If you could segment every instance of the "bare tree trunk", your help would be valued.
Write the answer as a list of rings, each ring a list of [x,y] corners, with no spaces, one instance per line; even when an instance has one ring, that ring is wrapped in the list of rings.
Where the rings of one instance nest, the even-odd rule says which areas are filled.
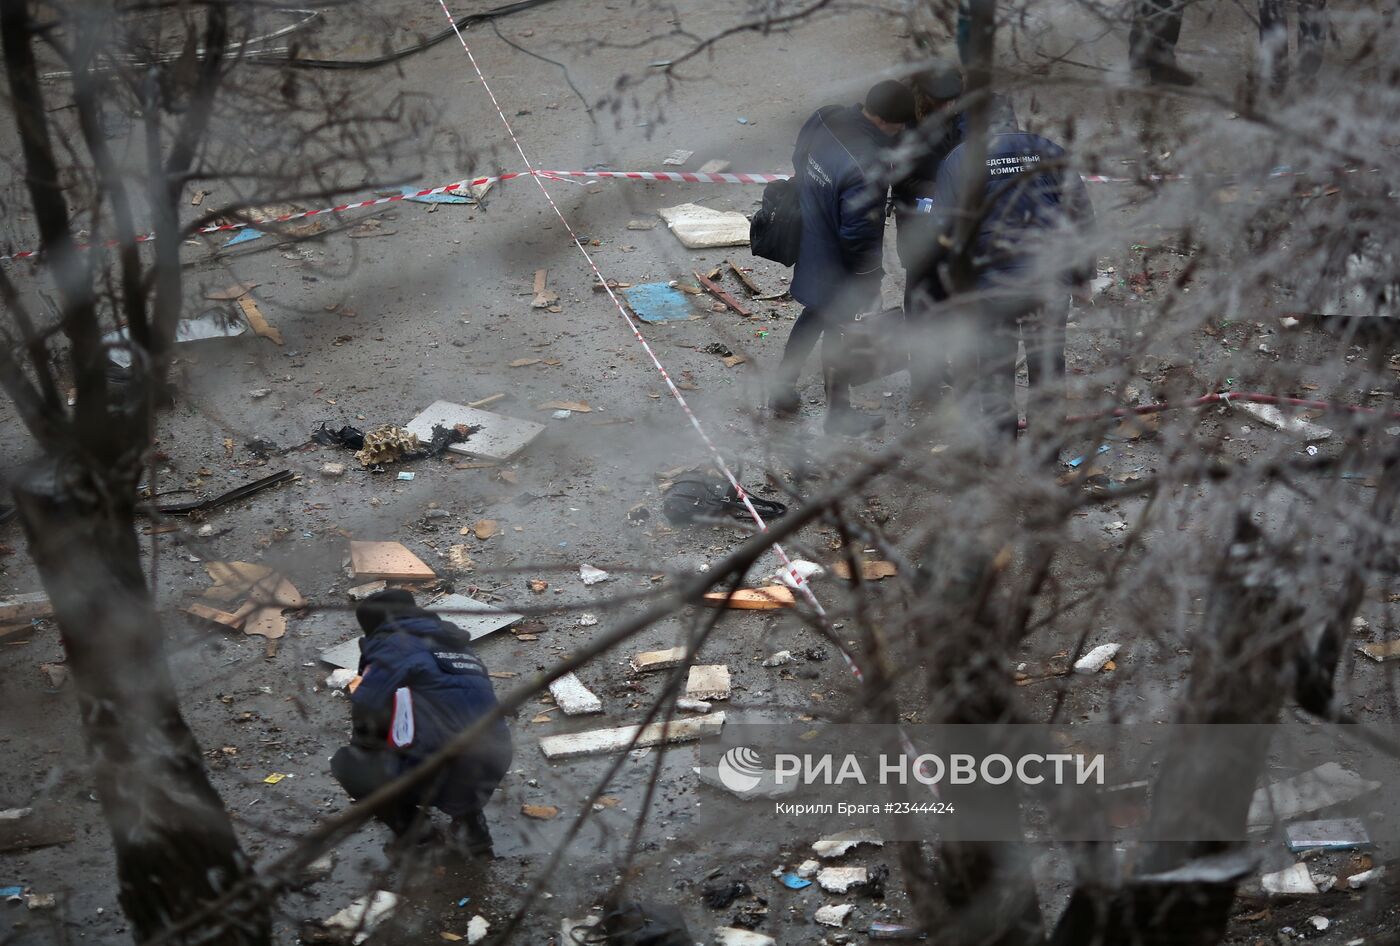
[[[70,663],[98,795],[111,831],[117,860],[121,904],[139,942],[151,938],[250,875],[250,866],[217,793],[206,778],[198,745],[181,715],[164,650],[164,635],[141,569],[135,530],[135,484],[127,474],[93,475],[78,464],[60,458],[29,469],[14,489],[33,559],[51,600]],[[174,941],[252,946],[271,942],[267,903],[250,900],[188,931]]]

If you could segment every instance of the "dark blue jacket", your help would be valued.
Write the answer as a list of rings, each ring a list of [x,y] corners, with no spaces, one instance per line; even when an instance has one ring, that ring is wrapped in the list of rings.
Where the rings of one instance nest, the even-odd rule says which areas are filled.
[[[847,108],[824,108],[812,116],[800,131],[793,156],[803,223],[801,247],[791,287],[792,296],[802,304],[850,315],[878,304],[881,278],[885,204],[888,187],[884,153],[893,141],[862,115],[860,105]]]
[[[983,198],[975,208],[983,214],[975,235],[973,257],[981,287],[1028,272],[1037,253],[1053,253],[1057,277],[1066,283],[1084,281],[1092,272],[1093,263],[1076,241],[1060,239],[1082,233],[1093,224],[1093,213],[1087,190],[1079,175],[1066,166],[1066,153],[1057,145],[1041,136],[1019,131],[993,134],[989,137]],[[956,226],[956,214],[974,174],[966,161],[968,146],[965,142],[952,150],[941,164],[935,184],[931,210],[945,234]]]
[[[351,696],[355,743],[366,748],[396,750],[408,768],[440,749],[452,737],[492,711],[498,705],[488,672],[463,631],[433,615],[394,619],[361,639],[360,683]],[[452,766],[431,802],[456,816],[481,807],[507,771],[512,753],[510,734],[502,718]],[[407,747],[395,747],[388,741],[394,715],[396,692],[407,687],[411,694],[414,735]]]

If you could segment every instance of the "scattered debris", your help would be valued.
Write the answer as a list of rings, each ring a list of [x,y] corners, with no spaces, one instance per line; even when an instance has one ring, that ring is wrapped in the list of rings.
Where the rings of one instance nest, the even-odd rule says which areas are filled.
[[[183,319],[178,322],[174,341],[178,344],[217,338],[237,337],[245,333],[246,327],[236,317],[219,308],[213,308],[193,319]],[[107,358],[113,364],[122,368],[129,368],[132,363],[132,353],[127,345],[129,338],[127,327],[123,327],[102,337],[107,349]]]
[[[162,504],[156,507],[159,513],[174,516],[185,515],[196,512],[205,512],[247,497],[285,482],[296,479],[297,475],[291,470],[282,470],[207,499],[178,503]]]
[[[237,283],[227,288],[206,293],[205,298],[214,301],[234,301],[249,293],[261,283],[251,282],[249,283]]]
[[[1348,801],[1379,789],[1382,783],[1365,779],[1332,761],[1298,775],[1257,790],[1252,799],[1247,820],[1250,828],[1270,825],[1274,820],[1287,821],[1304,814]]]
[[[396,462],[422,451],[422,443],[417,435],[406,429],[391,425],[384,425],[364,434],[362,448],[355,453],[355,458],[366,468],[386,463]]]
[[[702,164],[698,170],[699,173],[712,174],[724,173],[731,165],[730,161],[722,159],[713,159]]]
[[[458,191],[419,195],[421,188],[411,185],[402,185],[400,193],[406,201],[428,204],[445,204],[464,205],[475,204],[477,200],[459,191],[466,190],[459,187]]]
[[[482,915],[474,915],[469,922],[467,932],[467,943],[471,946],[480,942],[485,938],[489,930],[490,923]]]
[[[523,804],[521,808],[522,814],[527,817],[538,820],[550,820],[554,818],[559,814],[559,810],[556,806],[546,805]]]
[[[435,572],[413,553],[400,543],[389,541],[350,541],[351,569],[356,580],[384,579],[399,581],[426,580],[436,578]]]
[[[237,303],[249,325],[256,335],[270,340],[280,347],[284,344],[283,337],[278,329],[270,325],[254,300],[245,295],[238,298]]]
[[[1233,400],[1228,402],[1232,407],[1245,413],[1266,425],[1294,435],[1306,442],[1313,442],[1327,439],[1332,436],[1332,430],[1285,413],[1276,406]]]
[[[1104,669],[1120,650],[1120,645],[1116,643],[1107,643],[1094,648],[1075,662],[1073,668],[1076,673],[1085,674],[1092,674]]]
[[[406,429],[420,438],[432,439],[434,427],[442,427],[449,430],[460,428],[474,429],[468,440],[447,445],[446,450],[473,458],[502,461],[511,459],[544,431],[543,425],[445,401],[436,401],[406,425]]]
[[[729,246],[744,246],[749,244],[749,220],[744,214],[730,211],[719,211],[692,203],[687,203],[678,206],[658,209],[658,213],[685,248],[696,249]]]
[[[714,946],[776,946],[776,940],[764,934],[735,927],[717,927],[714,932]]]
[[[819,861],[812,859],[807,859],[800,863],[796,869],[796,872],[799,877],[806,878],[814,877],[820,869],[820,865]]]
[[[580,615],[578,622],[579,626],[586,627],[596,626],[599,622],[597,617],[590,613],[585,613]]]
[[[591,413],[593,408],[585,401],[562,401],[554,400],[538,405],[535,409],[541,411],[562,411],[572,413]]]
[[[0,822],[8,822],[17,821],[32,814],[33,809],[30,807],[15,808],[0,810]]]
[[[1400,659],[1400,638],[1388,641],[1364,644],[1358,647],[1359,651],[1372,660],[1379,662],[1384,662],[1389,660]]]
[[[346,425],[335,431],[330,430],[323,422],[318,429],[312,432],[312,440],[319,444],[326,446],[335,446],[353,450],[360,450],[364,445],[365,435],[363,431],[352,426]]]
[[[241,629],[245,634],[261,636],[271,641],[279,639],[286,633],[286,622],[283,611],[305,609],[307,602],[291,582],[268,566],[246,562],[211,562],[206,565],[206,571],[214,582],[204,593],[204,598],[227,603],[247,598],[236,611],[229,613],[194,602],[186,609],[190,613],[233,629]],[[276,653],[269,644],[269,656]]]
[[[365,583],[352,587],[347,590],[347,594],[350,599],[356,601],[360,601],[365,599],[374,594],[387,589],[387,582],[382,580]]]
[[[1347,878],[1348,888],[1354,890],[1362,889],[1385,876],[1386,868],[1381,866],[1352,875]]]
[[[580,578],[584,584],[590,586],[609,580],[610,576],[608,572],[586,563],[580,566]]]
[[[868,938],[872,940],[884,940],[888,941],[903,940],[917,940],[926,939],[927,935],[916,928],[902,925],[877,922],[872,922],[867,931]]]
[[[328,851],[327,853],[309,863],[305,870],[306,875],[313,880],[319,880],[329,876],[335,865],[335,851]]]
[[[861,560],[860,565],[862,579],[866,581],[877,581],[898,575],[898,568],[894,563],[881,560]],[[848,561],[841,560],[832,564],[831,572],[839,578],[846,580],[851,580],[851,573]]]
[[[25,901],[27,909],[32,911],[34,910],[53,909],[56,905],[56,895],[52,893],[47,894],[31,894],[26,897]]]
[[[642,231],[654,229],[657,225],[655,220],[629,220],[626,228],[630,231]]]
[[[868,881],[868,873],[866,867],[829,867],[821,869],[817,876],[817,882],[821,889],[829,893],[844,894],[852,887],[863,885]]]
[[[762,666],[768,668],[774,668],[794,662],[795,659],[789,650],[785,650],[776,652],[762,661]]]
[[[778,782],[776,770],[770,769],[756,769],[743,772],[744,779],[734,779],[735,772],[733,768],[721,775],[719,765],[692,768],[692,770],[703,784],[725,791],[739,799],[749,801],[760,799],[775,799],[795,792],[798,786],[799,779],[789,778]]]
[[[804,583],[809,583],[811,579],[825,574],[825,568],[819,564],[804,560],[791,560],[791,568],[784,566],[779,568],[772,577],[780,581],[789,587],[796,589],[798,586],[797,577]],[[792,575],[795,570],[797,578]]]
[[[1285,895],[1306,894],[1318,894],[1319,890],[1312,877],[1306,864],[1299,862],[1281,871],[1265,874],[1261,878],[1262,887],[1266,893]]]
[[[632,286],[622,290],[622,294],[629,307],[639,320],[646,323],[656,323],[694,319],[694,311],[684,292],[668,283],[657,282]]]
[[[413,481],[416,475],[414,472],[406,471],[397,473],[397,480],[402,481]]]
[[[1319,915],[1314,915],[1308,918],[1309,924],[1318,932],[1324,931],[1330,927],[1331,921],[1326,917]]]
[[[636,725],[565,735],[543,737],[540,742],[541,750],[549,761],[560,761],[584,756],[642,748],[663,744],[681,743],[718,735],[725,721],[725,714],[721,712],[706,716],[640,726]]]
[[[683,471],[663,492],[662,511],[672,524],[707,523],[732,519],[747,523],[751,521],[751,513],[732,485],[722,477],[701,471]],[[783,503],[758,497],[752,490],[745,490],[747,501],[764,520],[770,521],[786,514],[788,508]]]
[[[475,563],[470,556],[467,546],[460,544],[449,547],[447,553],[448,565],[451,570],[459,574],[467,573],[472,571]]]
[[[731,689],[729,668],[725,665],[695,665],[690,668],[686,688],[686,697],[693,700],[702,700],[723,701],[729,698]]]
[[[748,274],[748,271],[740,267],[731,260],[727,259],[724,262],[744,286],[751,295],[756,297],[762,295],[761,289],[752,279]]]
[[[331,478],[337,478],[341,476],[345,473],[346,469],[345,464],[333,462],[328,462],[322,465],[321,470],[322,475]]]
[[[399,902],[399,897],[391,892],[379,890],[369,895],[357,898],[348,906],[325,920],[321,925],[330,930],[353,934],[353,943],[358,945],[368,939],[373,930],[395,911]]]
[[[663,159],[662,164],[669,166],[683,166],[694,154],[694,150],[676,149]]]
[[[849,904],[836,905],[824,905],[817,909],[814,916],[816,922],[823,925],[838,928],[843,926],[849,914],[854,906]]]
[[[559,297],[557,293],[546,289],[547,269],[540,269],[535,272],[533,288],[534,295],[531,304],[534,309],[546,309],[558,303]]]
[[[547,590],[549,586],[547,582],[541,579],[530,579],[527,584],[531,593],[541,594]]]
[[[499,524],[496,520],[488,519],[483,519],[478,521],[471,527],[473,533],[478,540],[485,541],[499,534],[501,530]]]
[[[678,698],[676,701],[676,707],[678,711],[706,714],[711,711],[711,704],[702,700],[685,698]]]
[[[1285,840],[1289,850],[1295,853],[1312,850],[1344,850],[1371,847],[1371,840],[1364,824],[1359,818],[1341,818],[1300,822],[1288,825],[1285,831]]]
[[[338,668],[325,678],[325,687],[335,690],[343,690],[349,688],[350,684],[358,678],[356,671],[348,668]]]
[[[50,617],[53,613],[52,606],[45,592],[30,593],[0,597],[0,625],[26,623],[35,619]]]
[[[713,592],[705,594],[701,602],[708,606],[748,610],[767,610],[794,606],[795,602],[792,591],[780,585],[751,589],[738,589],[732,592]]]
[[[458,627],[474,641],[515,624],[523,619],[523,615],[506,611],[459,593],[454,593],[439,598],[428,605],[427,610],[440,614],[444,620]]]
[[[706,276],[697,271],[692,271],[695,278],[704,289],[719,300],[726,306],[741,316],[747,318],[752,317],[752,311],[729,292]]]
[[[571,672],[549,683],[549,691],[556,703],[567,716],[574,716],[594,714],[603,712],[601,700],[593,693]]]
[[[865,844],[882,847],[884,843],[883,839],[869,829],[855,829],[834,834],[821,839],[812,845],[813,852],[821,859],[830,859],[841,857],[853,848]]]
[[[687,659],[688,651],[683,645],[669,649],[639,653],[631,658],[630,664],[633,671],[638,673],[652,671],[670,669],[680,665]]]

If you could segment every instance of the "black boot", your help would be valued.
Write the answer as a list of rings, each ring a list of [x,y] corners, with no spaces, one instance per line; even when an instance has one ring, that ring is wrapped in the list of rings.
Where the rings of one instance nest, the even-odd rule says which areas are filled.
[[[855,410],[850,402],[850,385],[836,379],[836,372],[826,371],[827,412],[824,423],[824,433],[833,436],[863,436],[879,430],[886,424],[884,416],[861,413]]]
[[[778,380],[771,384],[768,399],[768,406],[774,416],[782,418],[791,418],[798,414],[801,404],[801,398],[795,383],[787,380]]]
[[[452,821],[452,833],[454,840],[469,856],[488,859],[494,856],[492,837],[484,813],[478,810],[461,816],[454,817]]]

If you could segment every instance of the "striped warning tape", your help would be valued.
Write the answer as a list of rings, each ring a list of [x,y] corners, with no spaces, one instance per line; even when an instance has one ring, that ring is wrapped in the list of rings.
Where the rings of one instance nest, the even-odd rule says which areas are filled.
[[[198,236],[287,223],[327,214],[338,213],[442,194],[447,194],[524,177],[531,177],[558,180],[589,179],[609,179],[654,182],[748,185],[764,184],[791,178],[790,174],[762,172],[691,172],[528,169],[524,171],[485,176],[405,193],[345,203],[333,206],[201,227],[194,231]],[[1173,182],[1191,179],[1185,174],[1151,174],[1138,177],[1116,177],[1094,174],[1081,176],[1087,184],[1128,184]],[[41,255],[38,250],[25,250],[0,256],[0,261],[32,259]],[[1273,168],[1267,176],[1272,179],[1305,175],[1290,168]],[[143,233],[133,238],[136,243],[150,242],[155,233]],[[106,249],[122,245],[116,239],[101,243]],[[1345,173],[1352,174],[1379,169],[1346,169]],[[79,249],[90,249],[92,244],[79,244]]]

